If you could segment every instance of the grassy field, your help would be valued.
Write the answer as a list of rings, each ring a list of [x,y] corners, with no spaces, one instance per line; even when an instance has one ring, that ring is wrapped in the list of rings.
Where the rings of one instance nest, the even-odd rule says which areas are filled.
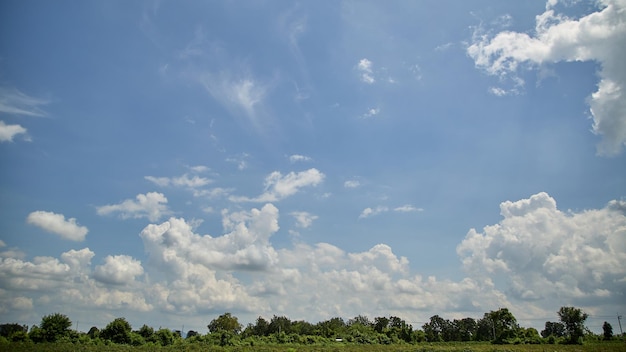
[[[495,345],[488,343],[424,343],[413,345],[362,345],[342,344],[305,346],[301,345],[276,345],[223,347],[200,344],[183,344],[164,347],[154,346],[144,346],[136,347],[125,345],[102,345],[98,346],[74,344],[21,344],[15,343],[0,345],[0,351],[10,351],[14,352],[27,351],[55,352],[68,351],[83,351],[87,352],[108,351],[153,351],[157,352],[182,351],[240,352],[357,352],[486,352],[585,352],[589,351],[608,352],[626,352],[626,343],[616,341],[614,342],[588,343],[583,345]]]

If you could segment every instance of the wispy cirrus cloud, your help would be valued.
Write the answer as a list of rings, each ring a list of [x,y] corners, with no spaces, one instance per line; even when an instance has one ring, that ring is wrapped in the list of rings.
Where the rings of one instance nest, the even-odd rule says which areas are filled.
[[[4,113],[12,115],[18,115],[42,117],[48,114],[40,107],[47,105],[50,101],[45,99],[37,98],[28,95],[15,88],[5,87],[0,87],[0,113]]]

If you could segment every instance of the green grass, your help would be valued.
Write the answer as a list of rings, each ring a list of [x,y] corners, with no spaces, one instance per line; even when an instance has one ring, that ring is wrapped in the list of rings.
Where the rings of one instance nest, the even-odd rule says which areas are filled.
[[[626,343],[618,341],[610,342],[587,343],[583,345],[493,345],[489,343],[422,343],[414,345],[358,345],[354,344],[304,345],[275,345],[222,347],[206,345],[201,343],[185,344],[164,347],[154,346],[142,346],[136,347],[125,345],[99,345],[61,344],[63,343],[51,344],[14,343],[0,345],[0,351],[10,351],[14,352],[29,351],[54,352],[75,351],[94,352],[105,351],[120,352],[124,351],[135,352],[146,352],[151,351],[160,352],[179,351],[238,352],[381,352],[585,352],[590,351],[597,352],[626,352]]]

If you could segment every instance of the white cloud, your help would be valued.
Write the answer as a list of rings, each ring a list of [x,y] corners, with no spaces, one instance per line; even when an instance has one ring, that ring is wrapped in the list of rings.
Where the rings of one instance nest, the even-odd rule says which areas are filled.
[[[365,118],[367,118],[375,116],[379,114],[380,112],[380,108],[370,108],[370,109],[360,117]]]
[[[361,183],[357,180],[349,180],[344,182],[344,187],[347,188],[357,188],[361,186]]]
[[[116,255],[112,256],[110,255],[105,258],[105,264],[96,266],[93,276],[98,281],[109,284],[120,285],[127,285],[133,283],[136,277],[143,275],[144,271],[140,261],[126,255]]]
[[[359,216],[360,219],[369,217],[373,216],[389,211],[389,208],[385,206],[378,206],[375,208],[365,208]]]
[[[187,174],[183,174],[182,176],[170,178],[166,177],[162,177],[146,176],[144,178],[149,181],[157,185],[163,187],[170,186],[180,187],[184,187],[192,189],[202,187],[209,184],[213,182],[211,179],[206,178],[195,175],[191,177]]]
[[[18,124],[12,125],[7,125],[4,121],[0,121],[0,142],[12,142],[14,137],[21,134],[26,134],[27,129]]]
[[[402,206],[394,208],[394,211],[399,212],[407,213],[410,212],[420,212],[424,210],[422,208],[418,208],[410,204],[407,204]]]
[[[4,113],[12,115],[37,116],[45,116],[46,114],[40,107],[49,103],[49,101],[29,96],[14,88],[0,87],[0,113]]]
[[[136,200],[128,199],[118,204],[106,205],[97,207],[97,213],[100,215],[107,215],[113,213],[119,213],[123,219],[134,218],[146,218],[152,221],[156,221],[163,216],[170,214],[170,212],[167,206],[167,198],[162,193],[152,192],[144,194],[139,194],[136,196]]]
[[[300,172],[291,172],[284,176],[276,170],[266,177],[265,182],[265,192],[256,198],[252,198],[237,196],[231,196],[229,199],[236,202],[274,202],[296,194],[301,188],[306,187],[316,186],[324,180],[325,175],[316,169],[312,168],[308,170]]]
[[[529,198],[514,202],[508,201],[500,205],[502,220],[497,224],[485,227],[482,232],[472,229],[457,248],[464,267],[471,276],[477,279],[488,277],[497,279],[503,275],[501,284],[506,285],[509,299],[543,308],[564,303],[582,305],[593,304],[599,306],[623,303],[623,294],[626,290],[626,270],[622,264],[626,258],[626,202],[615,200],[602,209],[565,213],[557,209],[556,201],[546,193],[539,193]]]
[[[92,271],[91,261],[95,254],[87,248],[65,252],[59,258],[37,257],[30,261],[0,257],[0,305],[13,314],[21,309],[32,309],[43,315],[50,305],[68,306],[67,314],[91,314],[120,309],[132,317],[135,312],[147,312],[154,321],[185,315],[186,324],[195,321],[206,325],[206,315],[234,309],[242,321],[251,321],[258,316],[285,315],[314,322],[337,316],[346,318],[362,314],[370,316],[397,315],[408,321],[422,321],[435,314],[450,318],[470,316],[477,318],[494,307],[508,307],[521,322],[525,318],[553,316],[555,308],[567,304],[579,306],[593,314],[607,314],[623,306],[626,272],[622,264],[626,258],[626,201],[612,201],[604,208],[573,212],[559,212],[555,200],[545,193],[540,193],[526,199],[501,203],[502,221],[480,231],[470,230],[456,250],[469,276],[456,281],[421,275],[412,270],[407,258],[395,254],[390,246],[381,243],[361,252],[350,252],[328,243],[308,244],[296,241],[291,246],[275,250],[270,240],[279,230],[279,211],[272,203],[248,211],[222,212],[223,235],[215,237],[195,234],[194,221],[172,218],[165,222],[146,226],[140,233],[148,258],[145,264],[127,255],[110,255]],[[107,315],[100,323],[105,324],[113,318]]]
[[[626,142],[626,98],[623,93],[626,89],[626,67],[623,63],[623,59],[626,55],[626,18],[623,14],[626,4],[623,0],[601,0],[597,3],[603,8],[578,19],[572,19],[556,13],[551,2],[546,5],[546,11],[536,17],[536,26],[534,35],[508,31],[501,32],[492,37],[485,34],[475,33],[472,44],[467,48],[468,54],[474,59],[476,66],[490,74],[500,76],[514,75],[520,65],[525,63],[536,66],[566,61],[594,61],[600,64],[600,79],[597,91],[591,95],[590,108],[593,119],[593,131],[603,137],[597,151],[604,155],[615,155],[619,153]],[[504,93],[497,89],[493,93]]]
[[[296,154],[289,156],[289,160],[291,163],[300,162],[307,162],[312,160],[310,157],[302,155]]]
[[[357,68],[361,75],[360,77],[362,82],[364,82],[368,84],[371,84],[375,82],[375,78],[373,76],[372,66],[373,64],[371,61],[366,58],[362,59],[361,59],[357,65]]]
[[[39,227],[47,231],[58,235],[65,239],[76,241],[83,241],[88,232],[87,227],[78,225],[75,218],[70,218],[66,220],[64,215],[45,211],[36,211],[29,214],[27,218],[28,223]]]
[[[237,165],[238,170],[242,171],[248,168],[248,164],[247,159],[249,158],[249,154],[245,153],[236,156],[232,156],[227,158],[226,161]]]
[[[295,212],[291,212],[290,215],[292,215],[296,220],[296,226],[300,228],[309,228],[312,224],[314,220],[318,219],[318,216],[302,211],[297,211]]]
[[[211,96],[231,112],[236,115],[241,115],[242,113],[255,128],[261,127],[261,121],[258,120],[258,110],[269,91],[269,86],[249,76],[241,78],[234,78],[225,71],[217,75],[206,73],[199,76],[200,82]]]

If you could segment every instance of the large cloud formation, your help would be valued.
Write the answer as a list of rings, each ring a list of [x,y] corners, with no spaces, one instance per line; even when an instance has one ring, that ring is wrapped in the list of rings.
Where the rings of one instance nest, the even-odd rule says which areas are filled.
[[[506,289],[507,297],[524,305],[537,306],[567,304],[596,307],[619,305],[626,301],[626,270],[622,264],[626,258],[626,201],[612,201],[603,209],[585,211],[578,213],[557,210],[556,201],[546,193],[540,193],[516,202],[503,202],[500,206],[503,219],[500,223],[485,227],[481,233],[472,228],[456,250],[463,262],[464,267],[473,278],[481,277],[508,282]]]
[[[474,59],[476,66],[491,74],[500,76],[514,74],[521,64],[541,65],[555,63],[562,61],[594,61],[600,64],[600,80],[597,91],[592,94],[590,100],[590,108],[593,119],[593,131],[603,137],[597,151],[604,155],[615,155],[619,153],[626,142],[626,66],[623,61],[626,56],[626,0],[598,0],[599,10],[579,19],[569,18],[555,11],[556,0],[549,0],[546,6],[546,11],[536,17],[536,26],[533,34],[504,31],[494,36],[476,33],[472,43],[466,51]]]
[[[209,317],[227,311],[236,312],[242,321],[253,321],[258,315],[269,316],[276,314],[314,322],[338,316],[347,318],[362,314],[372,317],[396,315],[413,322],[427,321],[435,313],[451,318],[480,317],[482,313],[500,307],[509,307],[524,325],[526,319],[552,316],[558,307],[571,304],[582,307],[591,314],[607,314],[625,308],[626,270],[622,264],[626,259],[626,201],[612,201],[603,208],[576,212],[559,210],[554,199],[545,193],[538,193],[526,199],[503,202],[500,206],[502,221],[479,230],[471,229],[456,249],[468,276],[455,281],[415,273],[407,258],[396,255],[390,246],[382,243],[362,252],[348,252],[329,243],[308,244],[297,240],[291,246],[276,248],[270,240],[279,232],[279,209],[271,203],[247,211],[222,212],[223,235],[215,236],[196,234],[193,221],[177,218],[146,226],[140,234],[148,258],[144,261],[125,255],[108,255],[93,270],[91,260],[96,254],[87,248],[65,252],[59,258],[37,257],[29,261],[0,252],[0,312],[9,317],[25,316],[35,322],[51,307],[63,307],[65,313],[71,316],[106,310],[108,314],[98,324],[106,324],[114,314],[123,314],[138,324],[171,321],[177,317],[190,328],[202,329]],[[530,324],[544,324],[529,319]]]

